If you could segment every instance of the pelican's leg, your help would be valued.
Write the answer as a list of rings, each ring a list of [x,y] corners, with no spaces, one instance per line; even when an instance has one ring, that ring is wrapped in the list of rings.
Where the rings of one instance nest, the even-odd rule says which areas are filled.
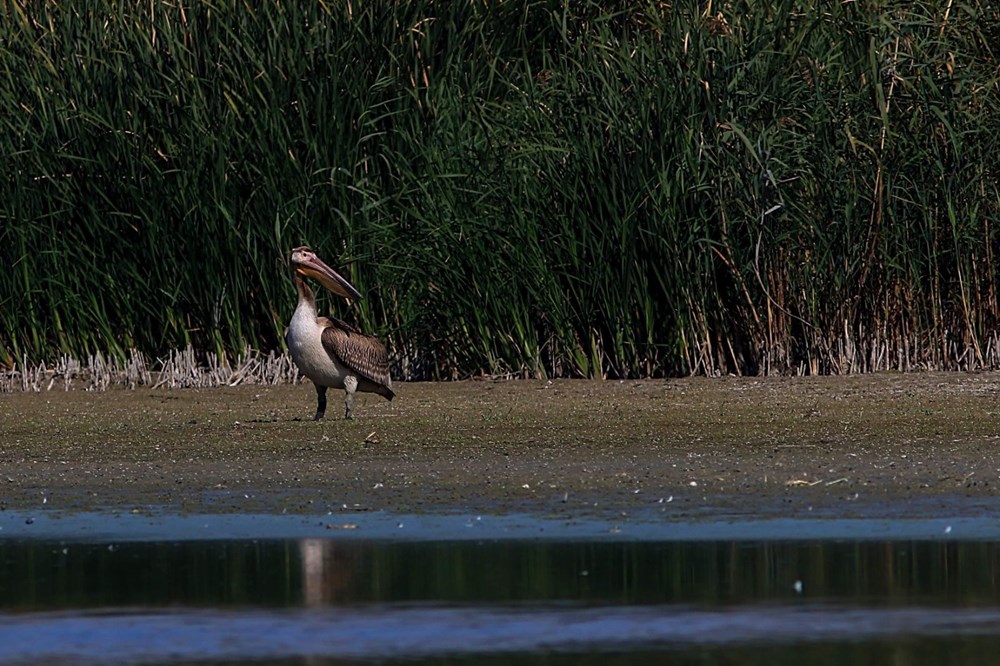
[[[324,417],[327,401],[326,395],[327,387],[315,384],[317,395],[317,410],[313,420],[319,420]]]
[[[357,390],[358,382],[357,378],[353,376],[349,376],[345,378],[344,386],[346,393],[345,402],[346,410],[345,415],[345,419],[353,419],[352,411],[353,401],[355,391]]]

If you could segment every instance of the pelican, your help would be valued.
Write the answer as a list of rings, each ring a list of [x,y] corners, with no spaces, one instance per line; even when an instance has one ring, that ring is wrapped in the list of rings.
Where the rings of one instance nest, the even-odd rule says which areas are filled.
[[[317,393],[317,409],[314,420],[322,420],[327,406],[326,391],[330,387],[345,390],[346,419],[352,419],[353,398],[356,391],[377,393],[391,401],[394,397],[388,366],[388,356],[385,346],[376,338],[362,334],[358,329],[342,321],[318,316],[314,294],[303,278],[311,277],[335,294],[349,300],[361,299],[361,294],[345,279],[321,260],[310,248],[304,246],[293,249],[290,256],[290,266],[298,294],[298,302],[285,336],[286,344],[299,370],[314,383]]]

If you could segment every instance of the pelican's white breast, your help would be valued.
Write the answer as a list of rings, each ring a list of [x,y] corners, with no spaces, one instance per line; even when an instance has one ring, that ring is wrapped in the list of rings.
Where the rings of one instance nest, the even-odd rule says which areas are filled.
[[[322,343],[322,334],[324,327],[317,321],[315,310],[300,302],[293,315],[286,336],[286,342],[293,360],[298,367],[301,373],[317,384],[333,388],[343,388],[345,377],[351,374],[344,366],[327,352]]]

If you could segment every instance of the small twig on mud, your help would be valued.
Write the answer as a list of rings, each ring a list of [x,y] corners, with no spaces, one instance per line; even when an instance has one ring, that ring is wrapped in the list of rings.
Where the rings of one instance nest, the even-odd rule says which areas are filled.
[[[850,480],[849,479],[845,477],[841,477],[841,478],[831,481],[830,481],[825,484],[826,486],[830,486],[842,483],[846,483]]]

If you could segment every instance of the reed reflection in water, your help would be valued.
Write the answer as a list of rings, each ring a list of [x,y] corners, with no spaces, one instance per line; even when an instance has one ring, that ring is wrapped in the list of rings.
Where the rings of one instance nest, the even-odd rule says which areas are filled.
[[[141,606],[253,606],[290,607],[428,601],[451,603],[570,602],[586,604],[667,604],[724,605],[804,599],[883,605],[932,604],[968,606],[996,604],[1000,582],[997,544],[989,542],[725,542],[683,543],[459,542],[433,543],[368,542],[307,539],[295,541],[208,541],[107,544],[0,541],[0,609],[12,611]]]

